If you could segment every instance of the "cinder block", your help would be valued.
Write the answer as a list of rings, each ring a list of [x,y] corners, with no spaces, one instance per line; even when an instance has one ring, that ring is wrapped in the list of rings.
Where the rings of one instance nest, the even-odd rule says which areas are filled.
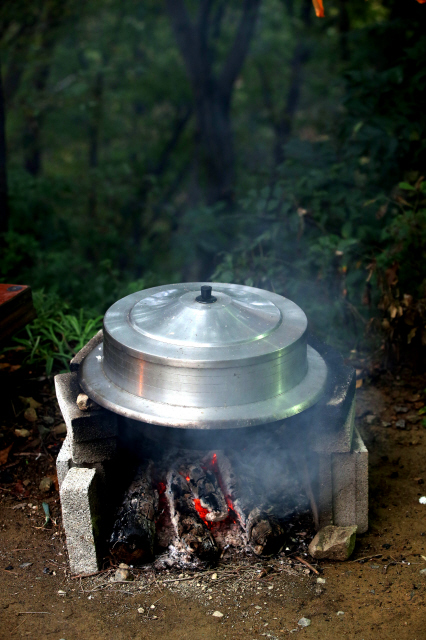
[[[339,429],[323,429],[319,423],[317,430],[312,429],[310,434],[311,440],[311,446],[312,450],[322,454],[326,454],[350,452],[354,434],[355,416],[355,397],[348,407],[348,412],[342,421]]]
[[[333,524],[333,496],[332,473],[331,455],[327,454],[319,454],[318,459],[318,502],[319,520],[320,528]]]
[[[67,436],[64,441],[57,457],[56,462],[57,475],[58,479],[59,487],[61,487],[64,480],[69,470],[72,466],[72,460],[70,440],[68,436]]]
[[[333,523],[337,526],[348,526],[356,524],[358,528],[358,533],[365,533],[368,529],[368,452],[358,431],[355,429],[353,438],[352,449],[350,453],[336,453],[332,455],[333,509]]]
[[[117,448],[117,438],[103,438],[98,440],[83,442],[76,442],[71,439],[71,452],[73,462],[77,465],[84,465],[96,463],[101,463],[107,460],[111,460],[115,456]]]
[[[337,453],[332,455],[333,501],[333,522],[335,526],[344,527],[356,524],[356,487],[355,456],[351,453]]]
[[[358,527],[358,533],[365,533],[368,529],[368,451],[357,429],[355,429],[353,448],[353,454],[355,458],[356,484],[356,523]]]
[[[82,411],[77,407],[76,400],[78,395],[81,391],[78,381],[77,373],[55,375],[55,385],[58,402],[72,443],[82,443],[92,441],[99,439],[109,439],[114,438],[117,434],[117,415],[100,407],[96,410]],[[100,460],[92,460],[97,463]]]
[[[82,362],[87,355],[97,346],[103,341],[103,330],[101,329],[72,359],[70,362],[70,368],[71,372],[77,372]]]
[[[61,486],[60,495],[62,510],[63,523],[65,531],[71,572],[75,574],[96,572],[100,567],[97,546],[99,535],[100,510],[97,489],[96,473],[95,469],[78,468],[74,467],[69,470]]]

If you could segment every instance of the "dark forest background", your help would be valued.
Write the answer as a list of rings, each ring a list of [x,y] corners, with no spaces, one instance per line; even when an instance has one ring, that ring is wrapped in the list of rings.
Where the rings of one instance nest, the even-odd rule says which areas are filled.
[[[70,345],[81,345],[99,324],[99,317],[116,299],[139,289],[170,282],[204,280],[234,282],[270,289],[296,300],[307,312],[312,328],[326,340],[357,350],[366,336],[381,336],[397,356],[408,344],[417,351],[426,343],[426,181],[426,6],[413,0],[326,0],[326,19],[317,19],[310,0],[33,0],[3,0],[0,10],[0,259],[1,281],[31,284],[40,317],[18,338],[34,359],[45,359],[50,370],[56,358],[66,363]]]

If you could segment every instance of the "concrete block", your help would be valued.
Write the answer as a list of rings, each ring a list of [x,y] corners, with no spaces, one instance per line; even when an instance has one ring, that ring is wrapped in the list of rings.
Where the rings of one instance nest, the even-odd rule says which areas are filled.
[[[356,485],[355,456],[351,453],[334,453],[332,457],[333,498],[333,525],[340,527],[346,527],[356,524]]]
[[[365,533],[368,529],[368,452],[358,431],[355,429],[353,438],[352,449],[350,453],[334,453],[331,458],[333,493],[333,524],[337,526],[343,526],[357,525],[359,533]]]
[[[69,470],[62,484],[60,491],[60,497],[62,510],[63,524],[65,532],[71,572],[75,574],[95,572],[100,568],[97,545],[98,545],[100,512],[95,469],[78,468],[74,467]]]
[[[111,439],[117,435],[117,415],[107,410],[100,407],[95,410],[85,411],[81,411],[77,406],[76,401],[81,389],[78,383],[77,373],[55,375],[55,385],[57,398],[67,429],[71,442],[76,443],[82,443],[99,439]]]
[[[71,372],[77,372],[79,368],[81,363],[88,354],[97,346],[103,341],[103,330],[101,329],[72,359],[70,362],[70,368]]]
[[[320,528],[322,528],[333,524],[333,493],[332,474],[331,455],[327,454],[319,454],[318,459],[318,507]]]
[[[319,422],[316,430],[311,429],[310,433],[311,445],[312,450],[323,454],[327,453],[330,454],[340,452],[350,452],[353,439],[355,420],[356,401],[353,397],[351,404],[347,406],[348,412],[343,418],[340,412],[341,420],[340,428],[326,428]]]
[[[63,443],[56,460],[56,465],[59,487],[61,487],[64,480],[69,470],[72,466],[72,460],[70,440],[69,437],[66,437]]]
[[[86,465],[96,463],[101,463],[107,460],[111,460],[115,456],[117,448],[117,439],[115,438],[103,438],[98,440],[83,442],[76,442],[75,440],[71,440],[71,452],[73,462],[77,465]]]
[[[355,429],[353,448],[353,454],[355,458],[356,486],[356,523],[358,527],[358,533],[365,533],[368,529],[368,451],[357,429]]]

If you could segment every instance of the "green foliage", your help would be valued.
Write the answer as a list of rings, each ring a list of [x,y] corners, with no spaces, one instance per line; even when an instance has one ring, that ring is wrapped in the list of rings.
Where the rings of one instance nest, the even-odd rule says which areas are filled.
[[[47,295],[42,291],[34,293],[34,302],[37,313],[37,318],[27,326],[14,341],[25,348],[27,353],[26,362],[30,364],[44,363],[47,376],[58,369],[69,370],[69,361],[95,334],[102,326],[102,316],[92,317],[81,308],[77,314],[70,313],[68,305],[61,303],[55,295]]]
[[[293,298],[307,311],[312,328],[336,344],[356,347],[382,293],[385,272],[397,263],[400,294],[425,295],[426,208],[423,176],[426,163],[426,110],[422,108],[426,86],[426,8],[413,0],[328,2],[326,21],[315,21],[310,0],[263,0],[255,36],[232,97],[232,119],[235,136],[236,176],[234,206],[206,205],[195,98],[163,4],[154,2],[64,3],[42,1],[33,7],[21,2],[21,12],[8,0],[4,4],[0,45],[5,79],[11,220],[5,248],[0,254],[0,282],[24,282],[47,292],[38,303],[39,317],[23,337],[31,362],[44,360],[48,369],[65,366],[71,354],[99,325],[98,318],[114,300],[136,290],[168,282],[214,279],[268,288]],[[228,55],[242,6],[234,0],[226,3],[213,2],[210,39],[216,74]],[[42,162],[40,173],[30,176],[25,164],[29,152],[28,131],[38,131]],[[194,22],[199,3],[186,1]]]

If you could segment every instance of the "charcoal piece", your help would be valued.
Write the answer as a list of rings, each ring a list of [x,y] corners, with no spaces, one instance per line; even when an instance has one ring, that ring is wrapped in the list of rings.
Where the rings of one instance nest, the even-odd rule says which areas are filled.
[[[230,459],[222,452],[217,452],[216,461],[217,473],[219,477],[219,482],[228,504],[236,515],[244,531],[246,531],[247,519],[248,515],[255,504],[255,497],[252,488],[252,484],[249,482],[244,485],[236,474]]]
[[[195,464],[191,464],[185,471],[185,476],[187,480],[194,498],[199,500],[201,507],[209,512],[205,516],[205,520],[209,522],[217,522],[225,520],[228,516],[228,507],[224,496],[213,472],[208,469],[204,469],[201,465]]]
[[[282,527],[276,518],[268,515],[256,506],[250,513],[247,519],[247,532],[249,543],[256,555],[270,555],[278,552],[283,545],[285,537],[285,533]]]
[[[139,465],[132,483],[125,492],[123,502],[119,509],[110,539],[111,551],[118,561],[134,564],[148,562],[153,559],[154,551],[155,525],[154,519],[158,504],[158,493],[152,488],[152,475],[153,463],[148,460]]]
[[[183,547],[191,555],[195,555],[201,560],[208,563],[212,563],[218,558],[219,552],[214,540],[206,525],[196,510],[193,497],[187,481],[177,470],[171,470],[167,476],[167,487],[166,492],[169,502],[170,508],[171,520],[174,526],[176,535],[175,546],[183,551]]]

